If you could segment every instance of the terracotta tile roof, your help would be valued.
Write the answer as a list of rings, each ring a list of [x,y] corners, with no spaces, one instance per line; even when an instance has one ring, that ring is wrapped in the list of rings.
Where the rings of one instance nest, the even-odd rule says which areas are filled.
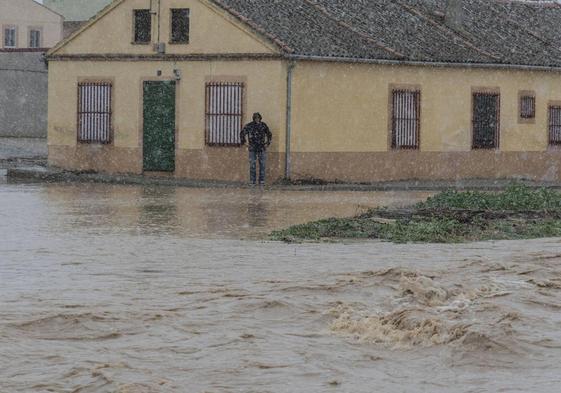
[[[327,15],[321,12],[312,4],[302,0],[212,0],[217,4],[268,36],[273,38],[290,53],[323,56],[338,56],[387,59],[395,59],[399,58],[391,49],[387,50],[380,45],[376,45],[370,37],[358,34],[337,22],[332,15]]]
[[[552,1],[510,0],[463,0],[464,16],[460,29],[448,27],[445,18],[447,0],[211,0],[274,41],[287,53],[296,55],[362,59],[446,63],[500,64],[561,67],[561,6]]]

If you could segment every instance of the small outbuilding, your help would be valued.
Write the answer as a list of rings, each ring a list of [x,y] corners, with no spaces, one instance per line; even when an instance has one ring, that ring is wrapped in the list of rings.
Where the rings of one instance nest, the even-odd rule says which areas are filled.
[[[561,7],[554,2],[491,0],[282,0],[115,0],[84,26],[49,52],[49,165],[71,170],[174,176],[193,179],[244,181],[247,176],[247,151],[240,146],[239,132],[254,112],[261,112],[275,136],[269,157],[269,180],[281,179],[356,182],[482,178],[521,178],[561,181]]]

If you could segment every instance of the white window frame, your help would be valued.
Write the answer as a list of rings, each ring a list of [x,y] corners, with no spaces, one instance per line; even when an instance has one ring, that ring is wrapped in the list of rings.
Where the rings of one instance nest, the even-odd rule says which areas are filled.
[[[42,28],[36,27],[29,27],[28,30],[28,44],[29,48],[42,48],[43,46],[43,33]],[[37,32],[39,35],[38,39],[37,46],[32,46],[32,36],[33,32]]]
[[[2,28],[2,34],[3,32],[2,40],[2,44],[4,48],[10,49],[14,49],[18,47],[18,27],[14,25],[4,25]],[[14,45],[8,45],[6,44],[7,38],[7,32],[8,30],[13,31],[14,37],[13,35],[13,39]]]

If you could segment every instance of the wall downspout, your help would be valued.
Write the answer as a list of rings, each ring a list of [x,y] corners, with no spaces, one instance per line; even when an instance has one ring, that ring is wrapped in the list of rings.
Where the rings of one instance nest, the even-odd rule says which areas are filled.
[[[150,13],[152,16],[152,21],[151,38],[153,46],[154,51],[159,52],[161,51],[160,45],[161,19],[161,0],[150,0]],[[156,33],[154,36],[154,32]]]
[[[292,88],[293,72],[296,65],[296,61],[291,61],[288,63],[287,74],[287,86],[286,109],[286,130],[285,153],[285,180],[290,180],[291,176],[291,145],[292,123]]]
[[[158,6],[157,15],[158,19],[157,24],[157,43],[160,44],[161,42],[160,36],[161,28],[161,0],[157,0],[157,8]]]

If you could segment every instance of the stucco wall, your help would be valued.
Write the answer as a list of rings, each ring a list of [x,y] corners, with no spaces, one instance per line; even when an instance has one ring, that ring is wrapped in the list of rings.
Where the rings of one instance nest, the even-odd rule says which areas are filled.
[[[155,15],[152,21],[152,43],[161,42],[166,44],[166,54],[234,53],[273,53],[273,47],[264,43],[248,33],[249,30],[224,11],[209,5],[204,1],[194,0],[161,0],[160,31],[158,35],[158,21]],[[134,36],[133,27],[133,9],[146,9],[150,4],[145,0],[129,0],[113,8],[111,12],[101,18],[85,32],[79,35],[71,42],[59,50],[57,54],[154,54],[152,44],[131,44]],[[169,44],[170,36],[170,8],[190,8],[190,27],[189,44]]]
[[[364,182],[382,180],[421,179],[447,179],[471,177],[525,177],[561,181],[561,150],[548,147],[547,107],[549,101],[561,101],[561,73],[499,69],[422,67],[299,61],[293,72],[292,177]],[[132,45],[132,11],[136,8],[146,8],[148,3],[142,0],[129,0],[113,7],[109,13],[52,54],[80,57],[73,59],[61,57],[50,62],[49,119],[49,159],[51,164],[71,169],[141,173],[142,169],[142,81],[148,79],[171,79],[175,68],[181,72],[177,102],[177,176],[202,179],[241,180],[248,175],[240,162],[247,162],[244,149],[206,147],[204,141],[204,88],[206,80],[238,80],[246,82],[247,99],[245,121],[249,121],[252,112],[261,111],[275,134],[271,155],[270,176],[282,177],[284,167],[287,63],[279,60],[185,61],[141,61],[139,55],[154,55],[152,45]],[[191,11],[191,32],[189,45],[167,45],[167,54],[275,54],[278,49],[221,10],[202,0],[161,0],[160,42],[169,42],[169,8],[189,7]],[[105,79],[114,82],[114,143],[109,146],[76,144],[76,114],[77,84],[80,79]],[[390,89],[394,86],[411,86],[421,90],[420,151],[392,151],[389,147]],[[472,91],[483,88],[499,91],[501,96],[499,150],[472,152]],[[534,91],[537,101],[537,115],[534,124],[519,123],[519,91]],[[128,61],[95,61],[87,55],[127,55]],[[157,41],[157,24],[153,22],[152,40]]]
[[[472,88],[498,88],[501,96],[501,122],[500,151],[545,151],[548,147],[548,101],[561,101],[561,72],[539,72],[479,69],[391,66],[307,62],[297,64],[294,75],[294,123],[293,152],[381,152],[389,150],[389,98],[391,85],[411,85],[421,89],[421,151],[437,152],[470,151],[472,143]],[[530,90],[536,93],[537,114],[534,124],[519,124],[519,91]]]
[[[548,147],[548,102],[561,100],[561,74],[544,72],[337,64],[317,63],[298,63],[294,72],[292,140],[292,177],[361,182],[406,179],[507,178],[561,179],[561,150]],[[286,65],[279,61],[153,62],[84,62],[53,61],[50,65],[49,147],[52,164],[73,169],[92,169],[113,172],[142,172],[141,86],[144,79],[154,79],[157,71],[162,70],[162,79],[172,78],[173,69],[180,69],[183,76],[178,89],[177,124],[178,128],[176,176],[207,179],[242,180],[246,177],[244,149],[206,147],[204,143],[204,85],[206,80],[234,79],[247,81],[246,122],[253,111],[261,111],[275,133],[270,173],[275,179],[282,176],[284,167],[286,91]],[[112,79],[115,87],[115,140],[113,146],[84,146],[76,144],[76,112],[76,108],[77,82],[80,78]],[[389,149],[389,104],[390,86],[411,84],[421,89],[421,150],[396,152]],[[499,150],[471,151],[471,97],[473,88],[499,88],[501,95],[501,140]],[[531,90],[536,92],[537,112],[534,124],[521,124],[518,120],[518,90]]]
[[[528,178],[546,180],[561,180],[561,150],[548,146],[548,103],[561,100],[561,73],[496,69],[419,67],[307,62],[300,62],[294,72],[292,159],[292,178],[318,178],[331,181],[353,181],[358,182],[388,180],[420,179],[499,178]],[[390,94],[392,86],[413,86],[421,91],[420,151],[392,151],[390,147]],[[472,151],[472,92],[482,87],[500,91],[500,146],[495,151]],[[537,108],[535,121],[530,125],[519,122],[519,91],[535,91]]]
[[[173,69],[181,70],[182,77],[177,86],[176,122],[177,132],[177,175],[183,177],[231,180],[245,179],[246,149],[232,147],[222,148],[205,146],[205,81],[222,81],[240,80],[245,83],[245,104],[244,122],[249,122],[253,112],[260,111],[274,134],[274,141],[271,150],[271,171],[275,170],[275,177],[280,176],[279,152],[284,150],[285,112],[285,77],[284,66],[281,62],[267,61],[256,61],[176,62],[82,62],[54,61],[49,63],[49,116],[48,139],[51,164],[62,167],[87,169],[91,162],[97,162],[96,170],[138,173],[142,171],[142,86],[144,80],[173,80]],[[112,80],[114,87],[114,143],[110,146],[86,146],[77,144],[77,84],[80,79]],[[111,151],[127,156],[111,158]],[[163,72],[161,77],[156,76],[159,70]]]
[[[10,26],[16,26],[17,30],[17,48],[29,48],[29,28],[38,29],[42,32],[42,37],[41,48],[50,48],[56,45],[62,39],[63,31],[63,18],[45,7],[31,0],[18,0],[16,1],[4,1],[0,2],[0,48],[4,46],[4,41],[3,37],[4,31],[3,27]]]
[[[47,137],[47,99],[48,85],[47,68],[43,58],[43,53],[34,52],[32,53],[0,53],[0,136],[39,137]]]

